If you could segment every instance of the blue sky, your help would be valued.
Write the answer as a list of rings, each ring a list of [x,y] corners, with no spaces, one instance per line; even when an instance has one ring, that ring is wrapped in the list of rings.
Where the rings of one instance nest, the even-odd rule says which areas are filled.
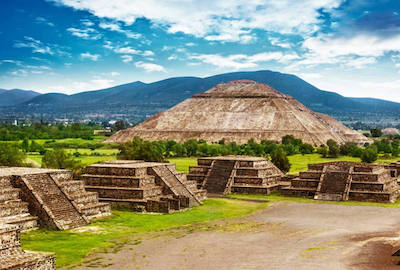
[[[81,91],[98,89],[139,80],[146,82],[177,76],[207,76],[227,72],[267,69],[294,74],[322,89],[337,92],[346,96],[383,98],[400,102],[400,4],[398,0],[302,0],[229,0],[140,0],[13,0],[0,2],[0,88],[8,89],[15,88],[30,89],[42,92],[54,92],[75,93]]]

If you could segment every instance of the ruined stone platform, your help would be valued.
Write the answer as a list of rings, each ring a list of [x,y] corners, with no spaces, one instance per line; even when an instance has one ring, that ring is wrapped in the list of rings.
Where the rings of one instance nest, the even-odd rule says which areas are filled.
[[[119,160],[91,165],[86,168],[86,172],[82,177],[85,183],[87,192],[98,192],[100,201],[111,203],[113,205],[127,207],[135,211],[160,212],[168,213],[172,211],[178,211],[193,206],[200,205],[202,200],[206,199],[206,190],[198,189],[196,181],[188,181],[185,174],[176,171],[175,164],[166,163],[146,162],[138,160],[128,161],[124,160],[119,162]]]
[[[188,179],[197,182],[199,188],[204,188],[210,193],[222,194],[237,193],[262,194],[267,194],[279,189],[280,184],[280,180],[283,174],[272,162],[264,158],[258,157],[236,156],[223,156],[221,157],[212,157],[198,158],[198,166],[191,166],[189,169]]]
[[[350,200],[357,201],[382,202],[395,202],[399,195],[399,187],[397,184],[398,177],[396,172],[381,165],[353,162],[348,162],[341,161],[337,162],[333,162],[310,164],[307,171],[300,172],[299,177],[293,178],[289,187],[285,187],[281,189],[281,194],[287,196],[298,196],[312,198],[319,200],[344,201]]]
[[[0,167],[0,223],[17,225],[22,230],[36,229],[39,225],[46,228],[62,230],[82,226],[88,224],[93,218],[110,215],[110,206],[105,203],[99,203],[96,193],[89,193],[85,191],[83,182],[73,180],[71,171],[62,170],[16,167]]]
[[[47,253],[31,252],[22,250],[20,246],[20,228],[15,225],[8,225],[0,223],[0,270],[22,269],[37,270],[49,270],[56,269],[55,258],[54,254]]]

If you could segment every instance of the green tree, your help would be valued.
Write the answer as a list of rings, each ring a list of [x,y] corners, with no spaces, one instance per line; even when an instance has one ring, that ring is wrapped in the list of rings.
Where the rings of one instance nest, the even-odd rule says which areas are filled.
[[[25,162],[26,155],[21,151],[20,150],[17,145],[6,143],[0,143],[0,165],[3,166],[23,166],[25,165],[24,160]]]
[[[380,137],[382,136],[382,132],[381,129],[377,128],[372,128],[370,131],[372,137]]]
[[[82,164],[78,161],[74,159],[72,154],[68,153],[63,149],[57,149],[53,150],[50,150],[46,151],[42,159],[42,167],[45,168],[64,169],[68,169],[76,171],[77,170],[81,168],[82,168]]]
[[[308,154],[312,154],[314,152],[314,148],[311,144],[303,143],[302,143],[299,148],[300,153],[303,155]]]
[[[29,139],[26,137],[25,137],[22,142],[21,145],[21,149],[25,152],[29,152]]]
[[[361,161],[363,162],[372,163],[376,161],[378,157],[378,153],[376,148],[374,147],[369,147],[365,149],[364,149],[362,154],[361,155]]]
[[[283,149],[279,148],[278,149],[274,151],[271,155],[271,160],[274,165],[278,167],[281,171],[285,173],[289,172],[291,165]]]
[[[340,150],[339,146],[335,140],[330,139],[327,141],[328,151],[328,156],[334,158],[338,157],[339,156]]]

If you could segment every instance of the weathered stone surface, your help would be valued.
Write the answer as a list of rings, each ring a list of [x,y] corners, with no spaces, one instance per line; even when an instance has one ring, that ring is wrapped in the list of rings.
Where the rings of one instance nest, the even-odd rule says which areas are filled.
[[[164,112],[157,114],[133,128],[120,131],[105,141],[121,143],[131,140],[136,136],[140,137],[146,140],[168,140],[185,141],[189,139],[202,139],[212,143],[222,139],[239,143],[245,143],[252,138],[258,141],[263,139],[268,140],[280,141],[283,136],[290,134],[301,139],[305,142],[317,145],[325,144],[328,139],[333,139],[339,143],[350,142],[356,142],[361,144],[371,141],[359,133],[346,127],[329,116],[313,112],[293,98],[277,91],[267,85],[250,81],[235,81],[227,83],[220,84],[204,93],[197,94],[168,110]]]
[[[46,253],[32,252],[22,250],[20,246],[20,230],[18,226],[12,225],[8,225],[0,223],[0,269],[3,270],[19,269],[40,270],[51,270],[56,269],[55,264],[55,254]]]
[[[307,171],[300,173],[298,177],[291,180],[290,186],[281,188],[281,194],[289,196],[302,196],[322,200],[334,200],[338,201],[349,200],[380,202],[395,202],[399,194],[399,187],[397,184],[397,174],[395,170],[393,174],[393,168],[386,168],[382,165],[380,165],[352,162],[329,162],[325,163],[310,164]]]
[[[199,188],[205,188],[210,193],[222,194],[237,193],[268,194],[273,191],[279,189],[280,183],[283,173],[269,161],[265,158],[240,156],[225,156],[223,157],[218,157],[198,158],[198,166],[191,166],[189,169],[188,179],[197,181]]]
[[[166,213],[201,204],[201,201],[206,198],[206,190],[198,189],[195,181],[188,180],[185,174],[176,171],[174,164],[137,161],[115,161],[91,165],[87,167],[86,172],[82,177],[85,182],[87,191],[93,192],[97,192],[101,201],[109,202],[113,205],[117,205],[127,207],[135,211],[161,212]]]

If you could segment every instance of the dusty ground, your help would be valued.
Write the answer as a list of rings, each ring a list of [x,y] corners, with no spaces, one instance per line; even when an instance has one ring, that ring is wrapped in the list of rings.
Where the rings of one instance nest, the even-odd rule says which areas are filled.
[[[400,209],[395,208],[293,203],[280,202],[250,216],[183,228],[170,231],[143,235],[138,239],[112,252],[95,254],[86,259],[83,265],[75,269],[153,269],[220,269],[368,269],[400,269],[391,255],[400,243]]]

